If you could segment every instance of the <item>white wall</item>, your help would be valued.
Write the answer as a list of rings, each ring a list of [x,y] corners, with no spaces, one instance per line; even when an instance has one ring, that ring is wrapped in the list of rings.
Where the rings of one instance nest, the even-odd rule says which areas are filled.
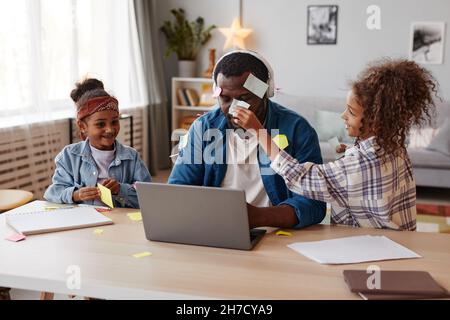
[[[440,83],[442,98],[450,100],[450,0],[336,0],[332,1],[270,0],[243,0],[243,22],[245,27],[253,29],[253,33],[246,42],[248,48],[259,52],[267,58],[274,69],[276,86],[281,88],[284,93],[299,95],[316,95],[334,97],[344,97],[348,87],[347,83],[356,76],[369,61],[385,56],[398,57],[407,57],[410,44],[410,30],[412,21],[446,21],[446,34],[443,65],[426,65]],[[160,24],[169,17],[171,8],[183,7],[189,19],[194,19],[198,16],[204,17],[207,25],[214,24],[220,27],[230,27],[232,20],[239,14],[239,0],[220,1],[216,0],[168,0],[159,2]],[[306,45],[306,23],[307,15],[306,6],[313,4],[334,4],[339,5],[337,45]],[[199,73],[207,68],[208,60],[207,48],[216,48],[220,57],[225,39],[219,31],[215,30],[212,38],[198,58]],[[373,3],[381,8],[381,30],[368,30],[366,26],[367,15],[366,8]],[[176,58],[165,60],[166,78],[176,76]]]

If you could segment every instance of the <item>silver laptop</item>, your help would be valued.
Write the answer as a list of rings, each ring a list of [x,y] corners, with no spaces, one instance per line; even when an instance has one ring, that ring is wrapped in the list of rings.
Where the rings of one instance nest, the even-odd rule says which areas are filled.
[[[146,237],[149,240],[187,244],[217,247],[248,250],[252,249],[264,234],[266,230],[255,229],[249,230],[249,225],[244,191],[220,188],[165,184],[155,183],[136,182],[136,186]]]

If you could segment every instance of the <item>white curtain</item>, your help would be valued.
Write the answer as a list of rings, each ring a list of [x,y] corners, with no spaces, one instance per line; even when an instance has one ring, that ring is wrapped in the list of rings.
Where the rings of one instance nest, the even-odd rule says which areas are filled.
[[[107,90],[118,98],[122,108],[147,104],[148,98],[143,72],[142,61],[138,40],[133,0],[0,0],[0,116],[4,125],[52,119],[61,115],[73,113],[74,109],[69,94],[76,81],[84,77],[97,77],[103,81]]]
[[[36,123],[45,122],[45,125],[38,125],[40,136],[55,137],[55,132],[61,132],[63,143],[68,143],[68,133],[61,129],[61,123],[68,123],[54,120],[75,116],[75,108],[69,93],[74,87],[75,82],[85,77],[96,77],[104,82],[106,90],[118,98],[121,109],[132,107],[144,107],[148,105],[148,96],[137,30],[133,0],[0,0],[0,154],[7,152],[8,156],[0,162],[0,172],[10,172],[8,181],[4,179],[5,173],[0,176],[0,186],[23,188],[35,192],[35,197],[40,198],[43,184],[49,184],[52,173],[53,155],[61,149],[55,150],[55,138],[37,139]],[[15,177],[11,170],[15,170],[29,183],[25,185]],[[36,167],[37,157],[47,158],[44,167]],[[146,150],[147,138],[144,134],[143,145]],[[21,149],[17,151],[17,143],[20,139]],[[149,157],[144,154],[144,161]]]

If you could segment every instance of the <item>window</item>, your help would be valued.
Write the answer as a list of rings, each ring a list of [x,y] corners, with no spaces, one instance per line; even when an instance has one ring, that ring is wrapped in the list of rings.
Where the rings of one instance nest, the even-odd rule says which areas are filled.
[[[103,81],[107,90],[119,99],[121,107],[147,103],[143,84],[142,67],[132,0],[0,0],[0,117],[24,114],[32,115],[64,110],[74,110],[69,94],[75,82],[86,76],[97,77]]]

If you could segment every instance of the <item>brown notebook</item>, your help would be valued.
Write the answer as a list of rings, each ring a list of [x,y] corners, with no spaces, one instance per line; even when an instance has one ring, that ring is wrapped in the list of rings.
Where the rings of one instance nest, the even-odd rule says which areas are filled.
[[[416,295],[394,294],[379,294],[363,293],[359,293],[360,296],[365,300],[408,300],[429,299],[436,299],[449,298],[450,296],[446,295],[446,296],[439,295],[435,296],[431,295]]]
[[[345,281],[352,292],[366,294],[373,298],[378,296],[373,297],[371,296],[379,294],[388,295],[400,295],[405,296],[404,298],[399,297],[399,299],[406,299],[407,296],[416,296],[422,298],[428,297],[433,298],[444,297],[448,297],[448,292],[435,281],[428,272],[420,271],[380,271],[380,284],[379,288],[370,289],[367,282],[372,283],[374,275],[373,273],[369,273],[365,270],[344,270],[343,273]],[[388,297],[383,298],[388,300]]]

